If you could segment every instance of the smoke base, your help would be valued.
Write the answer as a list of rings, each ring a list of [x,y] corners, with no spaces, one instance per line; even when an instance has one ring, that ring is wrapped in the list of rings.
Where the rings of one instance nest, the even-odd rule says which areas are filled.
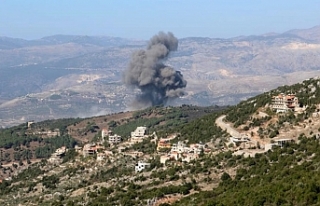
[[[169,55],[171,51],[176,51],[178,47],[178,39],[170,32],[166,33],[160,32],[150,39],[146,50],[140,50],[133,53],[128,68],[124,74],[124,83],[128,86],[140,88],[141,94],[138,95],[133,103],[133,107],[143,108],[148,106],[163,105],[170,99],[173,99],[183,95],[183,89],[186,87],[187,83],[183,78],[181,72],[175,70],[171,67],[164,65],[163,62]]]

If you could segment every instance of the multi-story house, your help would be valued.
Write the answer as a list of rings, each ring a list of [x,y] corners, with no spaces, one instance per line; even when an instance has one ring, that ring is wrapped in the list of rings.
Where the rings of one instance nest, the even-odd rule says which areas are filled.
[[[186,146],[186,144],[180,141],[177,143],[172,144],[171,152],[175,152],[182,153],[189,152],[190,150],[190,148]]]
[[[121,142],[122,141],[122,137],[116,134],[112,135],[110,135],[109,138],[109,143],[113,144],[117,144]]]
[[[144,127],[137,127],[135,131],[131,132],[131,141],[134,142],[139,142],[143,141],[143,140],[146,136],[146,129],[148,128]]]
[[[272,97],[272,103],[271,108],[275,110],[276,110],[277,113],[282,112],[286,112],[290,110],[294,111],[296,107],[300,106],[299,105],[298,98],[294,95],[292,94],[286,95],[282,93],[280,94]]]
[[[135,131],[131,132],[131,137],[144,137],[146,133],[146,129],[148,128],[145,127],[137,127]]]

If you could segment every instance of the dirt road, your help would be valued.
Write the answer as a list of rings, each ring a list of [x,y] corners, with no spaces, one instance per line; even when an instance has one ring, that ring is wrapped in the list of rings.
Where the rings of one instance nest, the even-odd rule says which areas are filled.
[[[223,116],[218,117],[215,122],[216,124],[224,130],[226,130],[230,135],[235,137],[239,137],[241,136],[239,132],[232,127],[229,123],[224,122],[224,117],[225,119],[226,115],[221,115]]]

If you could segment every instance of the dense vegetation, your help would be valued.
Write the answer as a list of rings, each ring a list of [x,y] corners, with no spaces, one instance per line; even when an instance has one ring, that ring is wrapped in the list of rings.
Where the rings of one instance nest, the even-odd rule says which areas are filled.
[[[44,121],[35,123],[31,125],[31,128],[34,129],[40,130],[45,129],[53,131],[56,129],[59,129],[60,133],[63,135],[67,133],[67,127],[70,125],[75,124],[83,120],[80,118],[64,118],[66,119],[48,120]]]
[[[74,148],[75,144],[76,146],[76,141],[70,136],[67,135],[63,136],[59,136],[51,138],[45,139],[43,140],[45,144],[44,146],[37,147],[35,150],[35,157],[38,158],[47,158],[58,148],[65,146],[68,148]]]
[[[212,141],[219,137],[220,138],[222,138],[228,136],[228,134],[215,124],[215,122],[216,118],[222,114],[221,112],[214,112],[216,113],[209,114],[199,119],[192,121],[188,124],[182,125],[176,129],[178,133],[180,133],[181,137],[180,140],[188,140],[190,144],[191,143],[208,142]],[[168,130],[167,133],[173,132],[176,130]]]
[[[222,175],[219,187],[215,188],[211,191],[201,192],[184,199],[174,205],[230,205],[318,205],[319,201],[320,183],[320,175],[318,171],[320,159],[320,147],[319,140],[315,138],[308,139],[302,135],[299,144],[290,144],[283,148],[279,148],[271,152],[256,155],[254,158],[242,159],[241,163],[234,179],[231,179],[228,174]]]
[[[58,120],[49,120],[37,123],[32,124],[30,130],[28,130],[27,125],[28,124],[23,124],[16,126],[10,128],[0,129],[0,148],[4,148],[7,149],[13,147],[17,147],[21,145],[25,146],[27,145],[32,141],[39,141],[40,138],[39,135],[31,135],[26,131],[43,131],[47,130],[50,131],[54,131],[55,129],[59,129],[61,135],[63,135],[67,133],[66,129],[68,125],[76,123],[80,121],[80,119],[62,119]]]
[[[62,146],[66,146],[71,149],[76,143],[74,139],[67,134],[67,125],[74,124],[80,121],[80,119],[69,119],[51,120],[42,121],[44,122],[33,123],[29,129],[26,124],[23,124],[16,126],[10,128],[0,129],[0,160],[8,162],[13,161],[29,160],[33,158],[46,158],[50,156],[56,149]],[[60,133],[60,136],[48,137],[43,137],[39,132],[49,131],[53,131],[57,129]],[[6,150],[13,148],[13,154],[11,154]],[[38,145],[34,149],[31,145],[32,143]]]
[[[185,125],[189,122],[203,116],[211,113],[217,111],[224,109],[224,107],[219,107],[215,106],[209,107],[201,107],[193,106],[183,105],[179,107],[165,107],[167,108],[159,107],[152,107],[144,110],[138,111],[133,114],[133,120],[127,122],[123,124],[113,121],[109,122],[109,126],[113,132],[125,138],[129,137],[131,132],[135,130],[139,126],[146,126],[148,129],[148,133],[151,134],[155,131],[160,132],[159,134],[171,133],[170,131],[176,130],[178,126]]]

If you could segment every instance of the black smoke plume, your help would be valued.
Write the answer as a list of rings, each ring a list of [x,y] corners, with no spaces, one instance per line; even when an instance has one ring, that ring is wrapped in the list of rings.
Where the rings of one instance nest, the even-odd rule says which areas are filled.
[[[171,67],[164,65],[163,62],[168,56],[170,52],[178,49],[178,39],[170,32],[166,33],[160,32],[150,39],[146,50],[140,50],[133,53],[128,69],[124,72],[124,81],[126,85],[136,87],[141,90],[141,94],[137,96],[133,106],[138,107],[142,107],[160,105],[164,105],[170,99],[178,97],[183,95],[183,90],[186,86],[187,82],[183,79],[183,75],[178,71],[176,71]]]

